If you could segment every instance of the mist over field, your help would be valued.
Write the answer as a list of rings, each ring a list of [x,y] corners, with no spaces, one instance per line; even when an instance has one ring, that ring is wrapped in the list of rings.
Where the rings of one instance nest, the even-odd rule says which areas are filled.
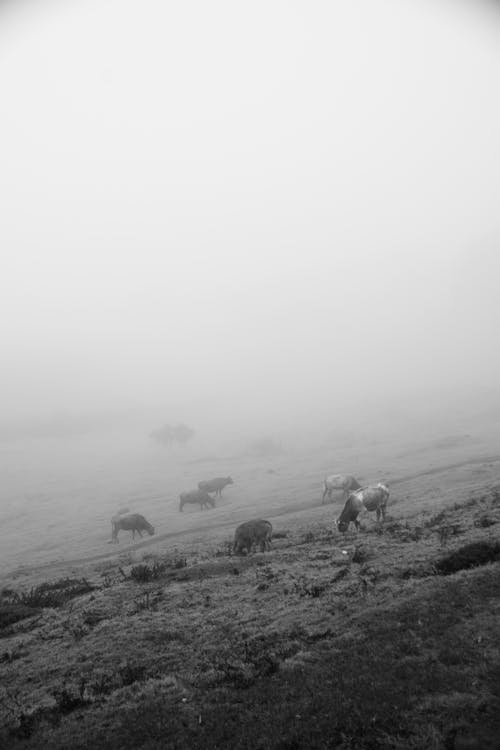
[[[264,749],[498,750],[500,733],[500,346],[500,3],[489,0],[284,0],[163,2],[159,0],[0,0],[0,746],[14,750]]]
[[[106,518],[127,495],[163,494],[173,501],[200,473],[178,468],[211,456],[207,471],[234,472],[235,456],[257,462],[288,454],[290,463],[302,460],[319,479],[326,470],[348,470],[369,444],[381,472],[399,448],[457,435],[487,447],[500,422],[500,356],[497,329],[500,317],[500,106],[496,95],[500,70],[498,4],[390,1],[351,3],[256,2],[244,9],[229,2],[193,2],[175,7],[156,2],[4,2],[0,7],[2,273],[0,278],[0,332],[2,341],[0,455],[4,474],[0,506],[9,514],[59,492],[69,513],[104,502]],[[185,444],[164,449],[149,437],[164,424],[188,424],[195,436]],[[385,462],[375,455],[373,446],[390,445]],[[46,508],[40,524],[57,511]]]

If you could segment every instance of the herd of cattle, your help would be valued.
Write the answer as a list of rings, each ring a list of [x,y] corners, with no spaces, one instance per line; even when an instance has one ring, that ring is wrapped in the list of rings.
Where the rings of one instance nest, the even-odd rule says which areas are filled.
[[[324,504],[326,496],[331,501],[334,492],[341,492],[345,502],[342,512],[336,522],[339,531],[345,533],[352,522],[358,531],[360,526],[359,517],[366,511],[376,511],[377,521],[385,519],[386,507],[389,495],[389,491],[386,485],[381,483],[364,487],[352,476],[339,474],[326,477],[323,484],[324,489],[322,499]],[[271,548],[272,526],[270,521],[259,519],[242,523],[236,528],[233,544],[233,553],[238,554],[249,553],[258,546],[262,552]],[[228,476],[198,482],[198,489],[180,494],[179,511],[182,511],[185,504],[198,504],[201,510],[215,507],[215,498],[222,495],[222,490],[234,481]],[[112,530],[111,542],[118,543],[118,534],[120,530],[132,531],[133,540],[136,532],[142,537],[142,532],[146,532],[150,535],[154,534],[154,528],[141,514],[131,514],[125,509],[111,518]]]

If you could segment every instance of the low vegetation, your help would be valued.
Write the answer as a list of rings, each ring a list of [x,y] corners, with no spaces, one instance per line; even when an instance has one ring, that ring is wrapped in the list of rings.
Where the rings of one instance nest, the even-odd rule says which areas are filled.
[[[481,540],[461,547],[436,562],[435,565],[437,572],[443,575],[449,575],[461,571],[495,562],[500,560],[500,542],[494,541],[485,541]]]
[[[18,592],[11,589],[4,589],[0,594],[0,637],[3,630],[14,623],[40,613],[45,608],[55,608],[60,607],[66,602],[85,593],[92,591],[94,587],[85,579],[74,579],[67,578],[52,582],[44,583],[25,591]]]
[[[323,523],[302,520],[275,535],[271,552],[232,557],[230,538],[161,556],[145,556],[142,563],[122,560],[95,570],[102,575],[100,587],[83,578],[65,579],[21,591],[4,589],[0,601],[2,684],[0,688],[0,744],[12,750],[43,748],[87,748],[204,750],[208,748],[296,750],[300,748],[354,750],[495,749],[500,731],[500,630],[500,544],[495,534],[500,511],[493,492],[461,505],[445,507],[440,512],[389,519],[385,525],[368,521],[363,532],[341,535]]]

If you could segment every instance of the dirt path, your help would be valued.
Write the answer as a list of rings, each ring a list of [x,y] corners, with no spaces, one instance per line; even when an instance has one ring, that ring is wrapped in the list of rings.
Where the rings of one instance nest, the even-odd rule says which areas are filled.
[[[189,535],[194,535],[216,529],[234,528],[235,520],[215,523],[209,525],[205,524],[192,528],[162,534],[135,544],[120,548],[119,551],[115,546],[111,551],[90,556],[31,565],[21,566],[10,572],[10,575],[27,574],[42,570],[46,571],[88,564],[116,557],[118,553],[121,554],[152,546],[166,540],[170,540]],[[485,456],[445,465],[435,467],[420,472],[391,479],[390,486],[397,485],[423,477],[439,474],[448,471],[474,465],[500,462],[500,455]],[[291,505],[273,511],[269,517],[274,519],[286,515],[306,510],[317,505],[316,502],[312,507],[309,502]]]

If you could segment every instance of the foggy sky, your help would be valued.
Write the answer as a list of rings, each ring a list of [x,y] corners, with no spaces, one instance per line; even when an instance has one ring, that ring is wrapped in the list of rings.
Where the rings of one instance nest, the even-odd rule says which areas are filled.
[[[4,418],[68,409],[78,411],[160,404],[181,419],[276,419],[370,401],[412,398],[419,392],[495,389],[500,377],[498,337],[500,258],[500,17],[496,3],[365,0],[358,2],[185,2],[85,0],[70,3],[41,1],[0,5],[0,245],[3,260],[0,273],[1,407]]]

